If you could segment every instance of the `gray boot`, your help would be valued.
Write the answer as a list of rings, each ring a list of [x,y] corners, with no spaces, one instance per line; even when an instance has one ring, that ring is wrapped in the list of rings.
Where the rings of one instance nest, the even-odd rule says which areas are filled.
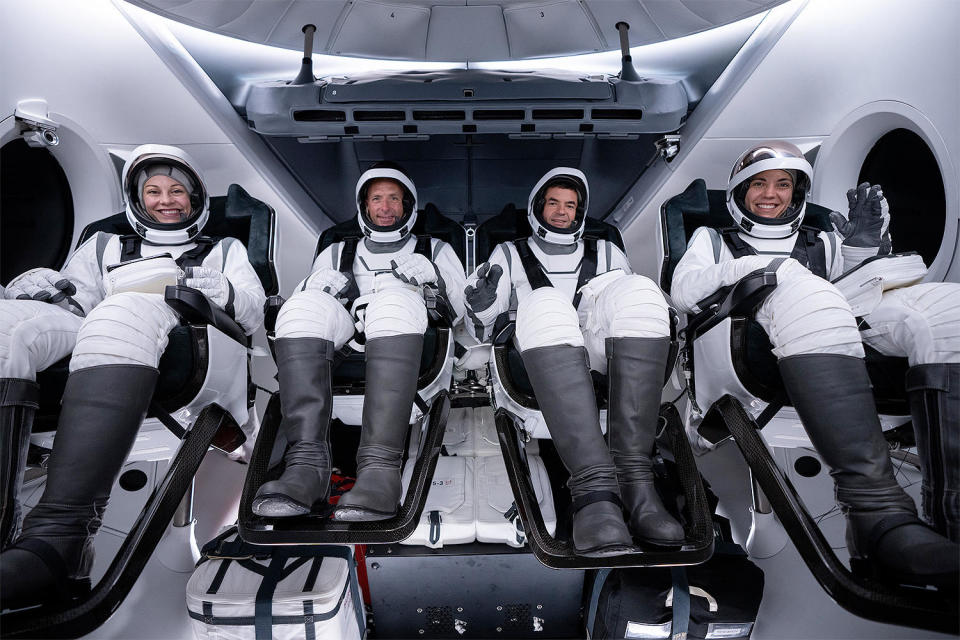
[[[27,606],[80,594],[89,589],[89,575],[93,560],[93,538],[100,527],[112,486],[132,446],[151,399],[158,375],[155,368],[136,365],[107,365],[78,370],[70,374],[62,399],[62,409],[48,470],[46,487],[38,505],[25,517],[21,537],[0,556],[0,599],[4,608]]]
[[[332,409],[331,364],[334,352],[333,342],[317,338],[279,338],[275,342],[282,417],[280,432],[286,435],[288,445],[284,455],[285,468],[281,478],[262,484],[253,501],[252,509],[255,514],[267,517],[287,517],[308,514],[315,503],[324,501],[328,498],[331,472],[329,433]]]
[[[906,382],[915,436],[922,469],[922,501],[924,517],[936,530],[954,542],[960,542],[960,364],[952,363],[916,365],[907,371]]]
[[[17,534],[21,513],[19,494],[23,480],[33,417],[38,407],[39,387],[33,380],[5,378],[0,380],[0,451],[5,456],[0,462],[0,532],[0,549],[6,548]]]
[[[624,503],[630,516],[630,530],[638,539],[655,544],[673,546],[682,544],[684,537],[683,527],[667,511],[656,491],[651,459],[659,418],[659,410],[664,374],[670,346],[670,338],[606,338],[605,345],[608,367],[608,439]]]
[[[567,484],[573,498],[573,544],[577,554],[592,557],[616,555],[632,551],[632,540],[623,517],[615,467],[600,428],[597,406],[584,348],[563,345],[526,349],[521,356],[555,447],[570,476]]]
[[[835,482],[837,502],[847,519],[847,546],[852,560],[869,562],[872,568],[883,577],[902,583],[922,585],[957,586],[960,549],[917,519],[915,504],[896,481],[874,403],[864,361],[856,357],[831,354],[810,354],[785,357],[778,363],[788,394],[815,448],[828,467]]]
[[[423,346],[423,334],[405,334],[368,340],[365,347],[366,365],[366,390],[363,409],[361,438],[357,454],[357,479],[352,489],[340,498],[333,518],[342,521],[365,521],[389,519],[396,514],[401,493],[401,458],[417,387],[419,369]]]

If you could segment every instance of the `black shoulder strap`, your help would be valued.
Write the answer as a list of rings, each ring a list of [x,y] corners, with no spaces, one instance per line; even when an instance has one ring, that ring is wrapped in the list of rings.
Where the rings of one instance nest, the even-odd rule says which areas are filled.
[[[204,260],[214,248],[218,241],[206,236],[201,236],[193,240],[196,246],[192,249],[182,254],[176,261],[177,265],[182,268],[201,266]]]
[[[544,272],[540,263],[533,254],[526,239],[514,241],[513,243],[516,249],[528,281],[534,290],[543,287],[552,286],[552,284]]]
[[[120,262],[122,263],[141,258],[141,250],[142,238],[138,235],[134,234],[120,236]]]
[[[340,262],[338,269],[349,282],[347,291],[345,295],[348,301],[348,310],[353,303],[360,294],[353,270],[353,265],[356,258],[357,247],[361,237],[355,236],[346,236],[341,242]]]
[[[416,236],[417,239],[414,253],[425,256],[428,260],[432,260],[431,237],[427,235]]]
[[[573,307],[577,307],[582,297],[581,288],[597,275],[597,254],[598,242],[596,238],[584,236],[583,240],[584,244],[584,252],[579,272],[575,295],[573,301]],[[607,265],[608,270],[610,265]]]
[[[825,245],[816,228],[805,226],[800,226],[797,239],[791,256],[806,267],[817,276],[827,279]]]
[[[726,227],[718,230],[724,242],[732,252],[734,258],[738,258],[757,254],[756,249],[744,241],[739,235],[737,227]]]

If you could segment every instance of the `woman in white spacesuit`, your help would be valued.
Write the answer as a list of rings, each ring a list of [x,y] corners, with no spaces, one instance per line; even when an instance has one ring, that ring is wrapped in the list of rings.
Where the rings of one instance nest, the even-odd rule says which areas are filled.
[[[415,237],[411,232],[417,217],[417,190],[408,176],[393,163],[380,163],[362,174],[356,184],[357,218],[364,237],[358,243],[334,242],[316,257],[311,272],[282,307],[277,317],[275,346],[282,413],[280,431],[286,435],[285,470],[279,479],[262,484],[253,500],[253,512],[265,517],[288,517],[309,513],[314,503],[327,500],[331,470],[329,433],[332,405],[331,368],[333,357],[360,330],[365,336],[366,379],[361,438],[357,454],[357,479],[353,489],[341,497],[333,518],[344,521],[383,520],[396,514],[401,492],[400,468],[402,452],[415,395],[424,337],[428,321],[422,286],[436,287],[447,299],[458,321],[463,315],[463,268],[452,247],[441,240]]]
[[[72,353],[54,447],[49,461],[45,491],[36,507],[25,517],[21,535],[0,556],[3,604],[21,606],[81,593],[88,588],[93,555],[93,537],[99,528],[112,487],[146,413],[157,380],[159,359],[179,318],[159,293],[149,293],[159,273],[196,289],[233,316],[249,335],[262,323],[265,294],[242,243],[232,238],[216,241],[200,235],[209,215],[209,198],[196,164],[179,148],[144,144],[133,151],[122,172],[127,219],[137,234],[128,236],[98,233],[77,249],[60,272],[45,268],[32,270],[14,279],[5,289],[6,300],[0,301],[0,361],[4,430],[20,433],[18,445],[25,449],[37,396],[36,373]]]
[[[573,536],[575,552],[589,556],[614,555],[632,550],[631,532],[644,541],[665,545],[681,544],[684,530],[665,508],[654,488],[651,458],[670,343],[669,307],[660,289],[650,279],[632,273],[626,256],[610,242],[583,238],[588,201],[587,178],[577,168],[557,167],[543,176],[530,193],[527,216],[534,233],[530,238],[501,244],[467,281],[468,328],[480,342],[486,341],[498,317],[516,304],[516,342],[555,447],[571,475],[568,483],[574,505]],[[608,448],[602,437],[590,369],[609,373]],[[622,516],[621,502],[630,514],[629,531]]]
[[[837,499],[847,518],[847,543],[852,558],[870,561],[874,567],[894,578],[908,582],[957,584],[958,548],[917,519],[914,502],[897,484],[881,430],[864,361],[863,341],[886,355],[907,357],[912,366],[906,377],[918,431],[956,434],[960,372],[960,287],[950,283],[924,283],[884,292],[876,308],[865,314],[859,328],[848,302],[830,280],[850,270],[866,258],[890,251],[886,206],[879,188],[864,184],[848,193],[850,210],[847,218],[835,212],[832,218],[840,233],[819,232],[801,226],[813,170],[798,148],[786,142],[764,142],[746,151],[735,163],[727,188],[728,208],[737,226],[722,232],[703,227],[695,231],[673,277],[672,296],[678,307],[685,312],[698,311],[697,302],[778,259],[777,286],[758,308],[754,318],[767,332],[790,398],[816,450],[823,457],[835,481]],[[941,494],[940,506],[953,521],[951,536],[956,537],[956,484],[952,496]],[[947,476],[958,472],[955,446]]]

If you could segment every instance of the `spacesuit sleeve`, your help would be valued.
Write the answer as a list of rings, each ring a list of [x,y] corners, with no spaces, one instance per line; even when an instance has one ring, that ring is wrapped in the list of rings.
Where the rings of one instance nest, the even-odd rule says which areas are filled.
[[[335,250],[339,257],[339,248],[342,243],[332,243],[323,250],[313,261],[310,272],[304,279],[299,282],[293,290],[293,292],[301,291],[306,283],[310,276],[318,270],[325,268],[339,270],[339,264],[334,262]]]
[[[438,240],[434,240],[434,262],[443,280],[446,297],[456,317],[454,322],[454,326],[463,319],[465,314],[464,291],[466,284],[466,279],[462,265],[453,248],[448,244]]]
[[[488,261],[491,266],[499,265],[503,272],[497,283],[495,299],[490,307],[480,310],[471,310],[467,302],[467,316],[464,321],[468,331],[478,342],[482,343],[490,339],[490,330],[499,315],[509,310],[512,281],[511,263],[506,254],[508,250],[504,244],[499,244],[493,251]],[[467,278],[466,285],[476,287],[478,278],[476,271]]]
[[[97,253],[98,248],[105,246],[103,241],[98,242],[98,238],[107,235],[102,232],[97,232],[79,247],[68,260],[60,272],[63,276],[71,281],[76,287],[77,291],[73,298],[83,309],[87,314],[104,299],[105,295],[101,258]]]
[[[751,272],[764,267],[773,260],[774,256],[746,256],[739,258],[731,258],[728,250],[722,244],[719,262],[715,257],[713,245],[708,228],[702,227],[695,231],[684,254],[674,272],[670,294],[675,305],[681,311],[687,313],[699,311],[698,302],[723,287],[735,283]]]
[[[235,318],[249,336],[262,324],[264,317],[264,305],[266,297],[263,287],[255,271],[249,261],[246,249],[242,242],[236,240],[225,244],[223,250],[227,252],[223,260],[223,272],[232,287],[234,298],[233,302]]]
[[[825,231],[820,234],[828,256],[829,263],[827,268],[828,280],[832,281],[838,278],[844,273],[859,263],[849,265],[845,263],[842,248],[842,238],[838,233]]]

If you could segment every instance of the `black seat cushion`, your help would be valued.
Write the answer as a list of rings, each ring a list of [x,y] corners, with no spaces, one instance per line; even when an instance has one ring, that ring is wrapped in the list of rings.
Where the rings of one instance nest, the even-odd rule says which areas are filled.
[[[476,257],[478,265],[489,259],[494,248],[501,243],[529,237],[533,233],[528,220],[526,209],[518,209],[511,203],[505,206],[501,213],[485,221],[478,226],[476,234]],[[616,227],[597,219],[588,216],[585,221],[585,234],[612,242],[622,250],[625,250],[620,230]]]
[[[466,238],[464,229],[461,225],[443,215],[433,203],[428,203],[418,214],[412,233],[419,236],[427,235],[432,238],[444,241],[453,248],[464,268],[466,264]],[[351,218],[324,230],[319,237],[314,258],[333,243],[339,242],[348,237],[359,237],[363,235],[356,217]]]

